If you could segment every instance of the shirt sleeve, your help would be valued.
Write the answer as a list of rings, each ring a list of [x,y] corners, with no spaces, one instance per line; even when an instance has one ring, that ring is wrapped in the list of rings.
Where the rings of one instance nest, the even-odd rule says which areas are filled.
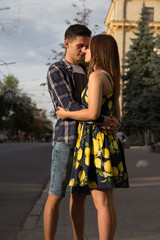
[[[47,76],[48,90],[50,94],[55,110],[57,110],[59,106],[65,108],[66,110],[73,111],[80,110],[86,108],[82,105],[81,105],[74,100],[72,96],[72,91],[70,86],[67,80],[67,77],[64,72],[63,72],[56,66],[52,66],[52,68],[48,70]]]
[[[66,75],[58,66],[54,65],[48,71],[47,76],[48,90],[50,94],[53,105],[54,105],[55,111],[57,110],[59,106],[64,108],[69,111],[77,111],[83,109],[85,109],[85,106],[78,103],[73,99],[72,94],[72,90],[67,80],[67,76]],[[100,115],[98,119],[94,121],[88,121],[89,124],[102,125],[103,125],[104,117],[104,115]]]

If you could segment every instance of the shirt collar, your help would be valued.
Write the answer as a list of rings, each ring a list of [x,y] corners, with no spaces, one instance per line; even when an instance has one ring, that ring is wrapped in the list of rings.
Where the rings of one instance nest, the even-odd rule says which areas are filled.
[[[69,68],[67,69],[72,68],[72,65],[67,61],[63,58],[62,60],[66,66],[66,68]]]
[[[66,66],[66,68],[71,69],[73,68],[71,63],[69,63],[64,57],[62,60]],[[85,67],[86,66],[80,63],[79,66],[82,67],[85,72],[86,72],[87,68]]]

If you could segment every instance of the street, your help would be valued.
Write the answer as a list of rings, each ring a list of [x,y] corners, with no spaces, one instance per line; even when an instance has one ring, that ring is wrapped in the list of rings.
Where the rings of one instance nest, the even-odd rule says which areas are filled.
[[[160,198],[160,154],[153,153],[148,151],[144,148],[134,148],[130,149],[126,149],[125,151],[130,182],[130,189],[117,189],[115,192],[115,203],[117,211],[118,220],[115,240],[123,239],[148,240],[156,240],[160,239],[160,224],[159,226],[160,218],[160,206],[159,202]],[[148,162],[150,166],[146,168],[141,167],[139,168],[136,167],[136,162],[143,160]]]
[[[117,226],[114,240],[160,240],[160,206],[159,202],[160,198],[160,154],[150,152],[144,147],[139,147],[135,148],[125,149],[126,160],[130,182],[130,188],[126,189],[114,189],[115,202],[117,213]],[[47,186],[39,200],[36,203],[32,211],[25,222],[23,227],[17,236],[14,240],[44,240],[43,227],[43,210],[47,195],[48,188]],[[58,227],[55,240],[73,240],[72,229],[69,213],[69,203],[70,191],[68,187],[66,195],[61,204],[60,210]],[[85,204],[85,225],[84,240],[98,240],[97,215],[91,196],[88,196]],[[149,167],[145,168],[141,167],[137,169],[136,164],[143,159],[149,163]]]
[[[160,154],[154,153],[148,151],[144,148],[132,148],[130,149],[125,149],[126,160],[130,182],[130,188],[126,189],[114,189],[115,204],[117,213],[117,225],[116,232],[114,240],[160,240]],[[91,197],[92,196],[88,196],[86,201],[85,208],[85,240],[99,240],[98,234],[97,217],[96,211]],[[72,240],[72,229],[68,209],[68,204],[69,200],[66,197],[61,207],[61,215],[56,236],[56,240],[64,240],[62,239]],[[151,166],[147,168],[137,168],[136,163],[142,160],[147,161]],[[41,237],[36,239],[43,239],[43,231]],[[41,226],[39,222],[39,228],[42,227],[42,219],[41,221]],[[25,240],[31,240],[35,238],[28,238]],[[67,194],[68,198],[69,198],[69,193]]]
[[[51,145],[50,143],[7,143],[3,144],[0,144],[0,217],[0,240],[11,240],[15,238],[15,237],[22,227],[29,213],[33,207],[38,198],[39,198],[49,179],[50,169]]]
[[[0,186],[0,212],[1,216],[0,225],[0,239],[5,240],[44,240],[43,229],[43,210],[47,195],[48,188],[47,184],[49,177],[51,146],[48,144],[36,144],[26,144],[17,146],[12,145],[9,150],[4,146],[0,145],[0,159],[1,163],[0,178],[1,183]],[[114,189],[115,203],[117,214],[117,224],[115,240],[160,240],[160,206],[159,202],[160,198],[160,154],[151,152],[142,147],[136,148],[125,149],[126,161],[130,183],[130,188],[126,189]],[[69,214],[69,187],[60,207],[59,222],[55,240],[73,240],[72,229]],[[98,240],[97,214],[91,196],[88,196],[85,204],[85,227],[84,240]],[[144,160],[149,163],[149,167],[136,167],[137,162]],[[24,156],[22,159],[22,153]]]

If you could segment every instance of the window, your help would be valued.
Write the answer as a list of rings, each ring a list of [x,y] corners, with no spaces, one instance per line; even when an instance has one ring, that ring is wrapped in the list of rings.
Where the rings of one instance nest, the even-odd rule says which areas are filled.
[[[145,7],[145,11],[147,15],[150,22],[153,22],[154,20],[154,8]]]

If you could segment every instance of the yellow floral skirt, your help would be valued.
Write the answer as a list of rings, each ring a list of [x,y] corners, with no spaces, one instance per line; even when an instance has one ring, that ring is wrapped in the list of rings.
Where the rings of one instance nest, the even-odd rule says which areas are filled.
[[[78,136],[76,146],[74,151],[74,155],[72,171],[69,186],[87,186],[92,189],[115,188],[124,188],[129,187],[128,178],[123,147],[116,134],[110,134],[99,127],[95,125],[83,124],[79,123],[78,130]]]

